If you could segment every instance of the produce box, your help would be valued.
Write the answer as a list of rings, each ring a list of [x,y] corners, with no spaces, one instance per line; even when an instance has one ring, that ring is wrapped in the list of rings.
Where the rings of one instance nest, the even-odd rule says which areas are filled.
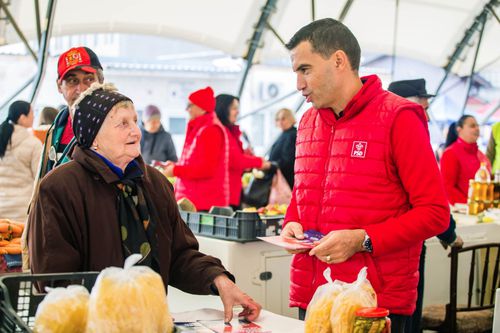
[[[262,217],[256,212],[252,212],[236,211],[232,216],[195,212],[190,212],[180,211],[181,216],[191,230],[195,234],[214,238],[230,240],[239,242],[258,241],[257,237],[262,236],[278,235],[281,229],[281,223],[284,216],[273,216],[268,218]]]
[[[4,333],[17,332],[32,332],[31,328],[34,326],[34,319],[38,306],[47,294],[39,293],[35,288],[35,284],[42,282],[49,286],[59,283],[69,282],[72,284],[79,284],[84,286],[90,291],[94,284],[99,272],[82,272],[80,273],[37,274],[10,274],[0,277],[0,332]]]

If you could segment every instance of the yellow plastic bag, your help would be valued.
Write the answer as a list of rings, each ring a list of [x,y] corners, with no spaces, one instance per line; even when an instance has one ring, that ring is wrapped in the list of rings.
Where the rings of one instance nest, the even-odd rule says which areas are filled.
[[[86,329],[88,311],[89,293],[85,287],[77,285],[71,285],[66,288],[61,287],[55,288],[47,288],[49,291],[47,295],[39,305],[36,312],[34,327],[33,329],[35,333],[84,333]]]
[[[323,273],[327,283],[318,287],[313,296],[307,308],[305,322],[305,333],[331,333],[331,325],[330,316],[333,303],[340,293],[344,290],[346,283],[336,280],[332,282],[330,268],[327,268]]]
[[[335,299],[332,305],[330,318],[332,331],[334,333],[352,333],[355,317],[355,312],[362,307],[377,307],[377,297],[373,288],[367,278],[367,267],[363,267],[359,273],[356,281],[351,284],[346,284],[344,289]]]
[[[169,313],[165,289],[160,275],[148,267],[144,266],[132,266],[140,256],[135,254],[126,259],[124,269],[113,267],[107,268],[100,273],[92,290],[89,302],[89,315],[87,333],[119,333],[123,332],[132,333],[172,333],[173,325],[172,319]]]

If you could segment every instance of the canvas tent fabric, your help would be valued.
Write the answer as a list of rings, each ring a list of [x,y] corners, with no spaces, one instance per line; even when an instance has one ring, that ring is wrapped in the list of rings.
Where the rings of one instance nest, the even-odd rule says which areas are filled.
[[[52,36],[92,33],[128,33],[149,34],[182,39],[209,46],[237,57],[245,56],[256,23],[267,0],[214,0],[210,1],[194,0],[155,0],[127,1],[109,0],[105,1],[89,0],[76,7],[72,1],[57,1]],[[449,57],[474,19],[491,0],[347,0],[351,5],[343,22],[356,34],[364,52],[391,54],[395,51],[398,56],[404,56],[442,67],[447,63]],[[311,0],[276,0],[276,4],[270,16],[269,23],[285,42],[301,27],[312,20]],[[486,24],[481,47],[477,60],[476,70],[494,66],[500,67],[500,49],[497,44],[500,39],[500,23],[492,15]],[[29,0],[4,1],[28,39],[36,39],[36,34],[34,2]],[[287,57],[287,51],[274,35],[266,28],[254,62]],[[314,0],[315,19],[327,17],[338,18],[347,1]],[[462,56],[452,70],[456,75],[469,75],[479,34],[475,34]],[[17,43],[19,39],[11,25],[0,23],[0,44]],[[49,0],[38,0],[42,17]]]

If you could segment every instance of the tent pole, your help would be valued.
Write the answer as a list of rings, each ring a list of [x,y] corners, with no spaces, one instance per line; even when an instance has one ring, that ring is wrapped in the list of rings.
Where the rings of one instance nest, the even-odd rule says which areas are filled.
[[[496,107],[494,107],[490,113],[482,120],[482,125],[485,125],[490,118],[500,109],[500,101],[498,101]]]
[[[40,17],[39,0],[34,0],[35,15],[36,23],[36,27],[38,44],[40,45],[41,41],[41,28]]]
[[[282,45],[282,46],[286,47],[286,43],[277,32],[272,26],[270,23],[266,21],[266,26],[273,34],[278,40]]]
[[[40,88],[40,84],[43,77],[45,73],[46,61],[47,63],[48,46],[51,35],[53,25],[55,8],[56,6],[56,0],[49,0],[47,5],[46,20],[45,19],[46,24],[45,28],[41,36],[41,41],[39,46],[38,55],[38,69],[35,78],[33,82],[33,86],[30,100],[32,104],[34,100],[35,100]]]
[[[315,21],[316,16],[315,13],[316,15],[315,6],[315,0],[311,0],[311,16],[312,14],[311,18],[312,17],[311,21]]]
[[[490,8],[494,8],[500,2],[497,0],[490,0],[490,2],[484,6],[482,12],[474,18],[473,22],[470,27],[466,30],[462,39],[457,45],[454,51],[450,57],[448,63],[444,67],[445,74],[437,88],[435,92],[436,97],[431,101],[431,105],[435,101],[451,70],[454,65],[459,58],[461,54],[478,28],[479,25],[482,21],[483,16],[486,20]]]
[[[248,74],[253,64],[253,59],[260,42],[263,34],[266,27],[266,23],[271,15],[274,10],[275,12],[277,0],[267,0],[266,5],[262,9],[262,13],[259,19],[257,24],[254,29],[254,32],[250,41],[249,46],[246,57],[245,57],[247,61],[245,70],[239,87],[238,96],[241,97]]]
[[[33,76],[27,80],[25,84],[24,84],[15,92],[9,97],[1,104],[0,105],[0,110],[2,110],[7,107],[7,105],[23,91],[32,83],[35,77],[36,76]]]
[[[468,85],[467,92],[465,96],[464,103],[462,109],[462,115],[464,115],[473,82],[475,71],[476,63],[481,44],[484,31],[486,24],[486,17],[483,17],[482,27],[481,28],[477,45],[474,57],[470,75],[468,79]]]
[[[34,59],[36,62],[37,60],[37,56],[29,44],[28,40],[26,38],[17,24],[17,23],[11,13],[6,4],[3,0],[0,0],[0,6],[4,11],[8,20],[12,25],[12,26],[27,49]]]
[[[344,5],[338,19],[338,21],[343,22],[349,11],[352,4],[354,0],[347,0]]]

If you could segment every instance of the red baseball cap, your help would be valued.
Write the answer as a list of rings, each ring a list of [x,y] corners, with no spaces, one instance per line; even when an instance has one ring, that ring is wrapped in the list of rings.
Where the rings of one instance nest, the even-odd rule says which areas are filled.
[[[91,73],[96,73],[97,69],[103,69],[96,54],[90,49],[86,47],[76,47],[68,50],[60,55],[58,62],[58,81],[61,81],[70,70],[79,69]]]

